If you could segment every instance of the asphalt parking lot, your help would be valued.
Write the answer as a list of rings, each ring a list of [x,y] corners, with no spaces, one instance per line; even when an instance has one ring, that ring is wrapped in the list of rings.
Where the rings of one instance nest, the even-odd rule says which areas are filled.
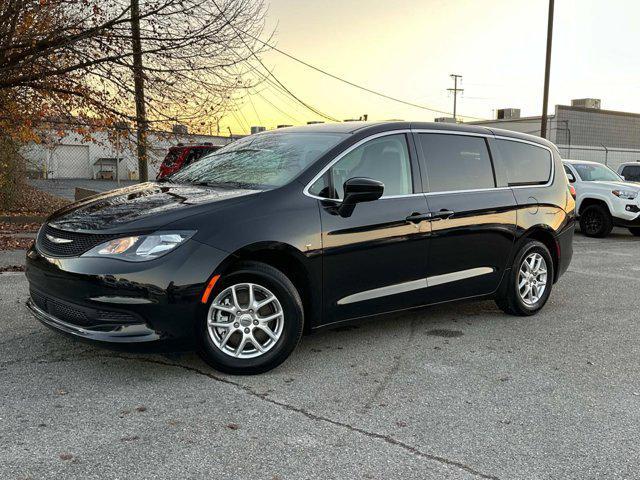
[[[431,478],[568,479],[637,478],[640,461],[638,438],[640,427],[640,240],[618,230],[611,238],[599,240],[576,236],[574,263],[554,289],[548,306],[533,319],[504,316],[491,302],[452,304],[387,316],[352,327],[307,335],[287,363],[266,375],[234,378],[212,371],[193,354],[150,355],[113,352],[73,341],[38,324],[26,311],[27,285],[23,273],[0,274],[0,479],[81,478],[213,478],[300,479],[304,478],[425,479]]]

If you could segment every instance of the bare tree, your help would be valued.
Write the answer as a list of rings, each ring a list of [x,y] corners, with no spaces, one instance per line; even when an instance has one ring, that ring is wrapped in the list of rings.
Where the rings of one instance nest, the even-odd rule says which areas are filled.
[[[148,123],[169,125],[176,123],[195,125],[217,116],[250,86],[251,60],[264,49],[264,44],[255,41],[263,33],[265,8],[261,0],[85,0],[0,0],[0,106],[4,113],[0,126],[13,129],[44,117],[70,115],[111,122],[124,120],[134,122],[141,135],[138,139],[144,151],[144,134]]]

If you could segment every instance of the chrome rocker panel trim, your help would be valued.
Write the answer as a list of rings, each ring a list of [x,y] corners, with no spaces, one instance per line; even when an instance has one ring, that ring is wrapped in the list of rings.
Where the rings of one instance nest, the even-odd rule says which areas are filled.
[[[491,267],[479,267],[470,269],[434,276],[403,283],[390,285],[353,294],[345,297],[337,301],[338,305],[344,305],[407,292],[471,278],[492,273],[496,270]]]

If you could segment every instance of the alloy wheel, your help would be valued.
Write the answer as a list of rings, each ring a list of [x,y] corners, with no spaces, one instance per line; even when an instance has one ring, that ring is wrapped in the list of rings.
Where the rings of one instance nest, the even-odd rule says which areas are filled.
[[[232,357],[239,358],[253,358],[263,355],[274,347],[282,335],[284,323],[284,313],[280,302],[270,290],[263,286],[252,283],[238,283],[227,288],[217,295],[210,306],[207,319],[209,338],[220,351]]]
[[[518,276],[518,290],[521,298],[525,305],[530,306],[535,306],[542,297],[547,287],[547,265],[543,256],[537,252],[533,252],[526,256],[521,264]]]
[[[603,219],[601,215],[596,210],[590,210],[585,213],[584,224],[585,229],[588,234],[594,235],[601,231],[603,227]]]

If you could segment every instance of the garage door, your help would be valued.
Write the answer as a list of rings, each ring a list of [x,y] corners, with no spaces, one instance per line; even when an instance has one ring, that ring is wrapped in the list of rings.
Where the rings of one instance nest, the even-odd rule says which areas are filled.
[[[89,162],[89,146],[85,145],[57,145],[53,150],[50,159],[50,164],[48,169],[52,178],[92,178]]]

